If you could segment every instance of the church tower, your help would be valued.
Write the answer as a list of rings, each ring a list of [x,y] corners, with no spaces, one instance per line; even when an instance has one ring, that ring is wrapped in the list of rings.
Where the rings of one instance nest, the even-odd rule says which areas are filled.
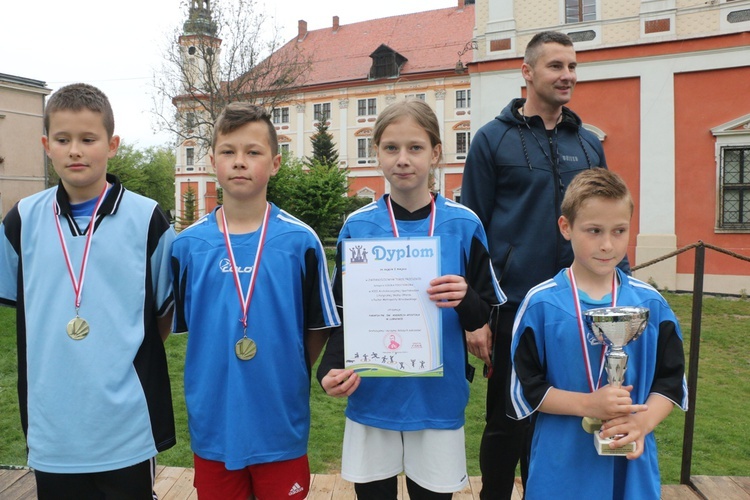
[[[215,208],[217,204],[217,186],[214,173],[210,163],[204,141],[198,138],[207,138],[212,131],[208,125],[211,119],[200,107],[200,99],[209,97],[220,83],[219,68],[221,39],[216,36],[218,32],[217,25],[212,17],[211,5],[213,0],[190,0],[188,17],[183,26],[183,31],[178,40],[180,52],[180,63],[182,71],[181,95],[174,98],[173,102],[176,108],[176,117],[184,131],[182,142],[178,145],[176,153],[175,188],[175,200],[177,228],[182,229],[180,222],[194,220]],[[185,211],[186,206],[194,208],[192,216]]]

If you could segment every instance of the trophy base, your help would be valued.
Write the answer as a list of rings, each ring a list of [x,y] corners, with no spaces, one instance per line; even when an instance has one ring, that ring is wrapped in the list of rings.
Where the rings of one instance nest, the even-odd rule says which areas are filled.
[[[636,443],[632,442],[619,448],[612,449],[609,445],[615,440],[611,438],[601,438],[599,432],[594,432],[594,444],[598,454],[602,456],[624,456],[635,451],[636,449]]]
[[[590,434],[593,434],[600,430],[603,424],[602,420],[594,417],[583,417],[582,422],[582,426],[585,431]]]

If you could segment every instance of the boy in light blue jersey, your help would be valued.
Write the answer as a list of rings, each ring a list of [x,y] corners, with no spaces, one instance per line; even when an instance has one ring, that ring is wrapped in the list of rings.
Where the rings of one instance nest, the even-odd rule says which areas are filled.
[[[120,138],[114,135],[114,121],[109,101],[99,89],[85,84],[74,84],[59,89],[47,103],[44,119],[46,134],[41,141],[60,179],[59,185],[23,199],[7,215],[0,230],[0,302],[17,308],[18,387],[22,424],[27,440],[29,465],[34,469],[39,499],[117,498],[152,499],[154,455],[176,444],[172,403],[163,339],[169,334],[173,301],[170,287],[169,257],[174,231],[156,202],[126,190],[115,176],[107,174],[107,161],[116,154]]]

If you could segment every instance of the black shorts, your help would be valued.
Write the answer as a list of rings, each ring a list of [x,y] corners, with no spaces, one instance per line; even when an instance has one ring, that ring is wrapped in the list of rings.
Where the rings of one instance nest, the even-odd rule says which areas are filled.
[[[155,458],[148,460],[132,466],[116,470],[92,473],[51,473],[35,470],[38,500],[153,500],[157,498],[153,491],[155,472]]]

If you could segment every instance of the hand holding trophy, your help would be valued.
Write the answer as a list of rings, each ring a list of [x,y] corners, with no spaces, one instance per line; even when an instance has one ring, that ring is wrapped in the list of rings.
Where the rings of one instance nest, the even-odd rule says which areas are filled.
[[[607,346],[608,350],[606,354],[605,367],[609,384],[618,387],[623,386],[625,373],[627,368],[628,356],[624,351],[624,346],[640,337],[647,325],[649,316],[649,308],[631,307],[624,306],[592,309],[584,312],[584,318],[586,325],[596,338]],[[595,446],[599,455],[611,455],[622,456],[635,451],[637,443],[633,442],[619,448],[611,449],[609,445],[613,441],[622,437],[621,435],[610,438],[601,438],[599,429],[593,430]],[[584,427],[586,427],[586,420],[590,423],[592,419],[584,419]]]

